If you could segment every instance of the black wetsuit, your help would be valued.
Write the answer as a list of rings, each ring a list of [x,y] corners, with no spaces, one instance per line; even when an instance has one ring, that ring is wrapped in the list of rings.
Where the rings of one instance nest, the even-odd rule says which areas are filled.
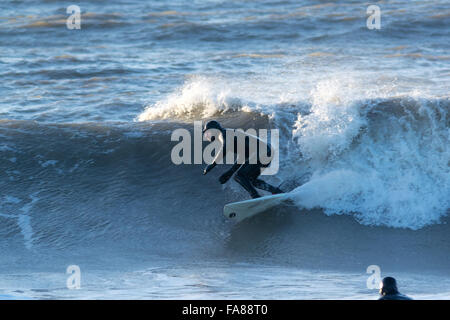
[[[389,294],[381,296],[378,300],[411,300],[413,299],[405,295],[398,293],[395,294]]]
[[[222,184],[226,183],[235,172],[234,180],[240,184],[251,196],[253,198],[258,198],[260,196],[255,188],[261,189],[275,194],[284,193],[281,189],[273,186],[258,178],[263,168],[270,166],[270,162],[266,164],[261,163],[259,157],[259,142],[257,145],[257,152],[258,156],[255,164],[250,163],[248,158],[250,154],[249,151],[250,144],[248,139],[246,136],[245,143],[245,156],[246,154],[245,162],[240,164],[236,161],[230,170],[224,173],[219,179]],[[227,130],[234,130],[232,129],[223,129],[222,132],[224,142],[223,145],[223,159],[225,159],[227,147],[226,144],[226,134]],[[235,136],[233,141],[234,145],[232,150],[236,151],[238,147],[238,138]],[[270,145],[267,141],[267,156],[272,157],[272,150]],[[214,162],[206,167],[205,173],[215,167],[216,163]]]

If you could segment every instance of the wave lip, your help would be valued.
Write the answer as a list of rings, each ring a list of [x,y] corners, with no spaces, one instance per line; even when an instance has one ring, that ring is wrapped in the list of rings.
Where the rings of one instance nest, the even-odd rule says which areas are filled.
[[[160,101],[153,105],[148,106],[145,111],[140,114],[137,118],[138,121],[143,121],[169,119],[191,119],[206,118],[222,114],[235,110],[242,110],[243,105],[240,99],[231,97],[230,92],[226,87],[222,87],[222,83],[218,82],[214,82],[210,79],[197,77],[187,82],[183,87],[172,94],[164,100]]]

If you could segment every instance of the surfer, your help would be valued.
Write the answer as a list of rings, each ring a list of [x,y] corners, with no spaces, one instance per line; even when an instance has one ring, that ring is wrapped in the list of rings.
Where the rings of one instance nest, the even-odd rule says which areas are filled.
[[[402,294],[398,292],[396,280],[392,277],[386,277],[382,280],[381,284],[380,291],[381,298],[380,296],[379,300],[412,300],[411,298]]]
[[[225,155],[227,150],[226,141],[227,134],[233,134],[234,138],[234,145],[232,149],[235,154],[237,159],[231,169],[230,169],[220,176],[219,180],[221,184],[225,184],[234,174],[234,180],[240,184],[253,198],[261,197],[255,188],[267,191],[273,194],[284,193],[281,189],[273,186],[258,178],[261,174],[261,170],[268,167],[273,158],[274,150],[269,143],[264,141],[253,135],[248,134],[240,130],[231,129],[222,127],[219,122],[213,120],[206,123],[204,127],[203,134],[206,140],[212,142],[215,138],[211,133],[210,129],[217,129],[220,133],[218,138],[222,146],[221,150],[217,154],[213,162],[204,169],[203,174],[205,175],[217,165],[217,159],[225,159]],[[267,155],[269,162],[264,165],[258,156],[258,152],[261,147],[267,147]],[[245,148],[238,148],[238,137],[241,141],[245,141]],[[252,150],[251,145],[257,146],[256,150]]]

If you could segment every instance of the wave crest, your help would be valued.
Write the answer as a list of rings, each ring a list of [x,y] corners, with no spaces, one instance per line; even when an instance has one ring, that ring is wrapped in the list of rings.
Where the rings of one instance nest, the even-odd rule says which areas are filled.
[[[138,121],[158,120],[167,119],[178,119],[182,120],[195,119],[202,119],[220,115],[232,111],[241,110],[246,111],[246,106],[242,104],[241,100],[230,95],[230,90],[224,85],[222,81],[213,81],[207,78],[195,77],[187,82],[184,86],[170,95],[165,99],[147,107],[137,118]]]

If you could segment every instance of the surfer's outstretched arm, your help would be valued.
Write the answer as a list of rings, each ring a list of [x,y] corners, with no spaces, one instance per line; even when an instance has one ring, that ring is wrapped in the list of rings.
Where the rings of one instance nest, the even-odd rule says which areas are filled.
[[[218,139],[222,145],[219,151],[216,155],[212,163],[205,167],[205,168],[203,171],[203,175],[205,175],[214,168],[217,164],[218,162],[219,164],[223,163],[223,159],[225,155],[226,151],[226,144],[223,135],[219,135]],[[211,141],[214,141],[212,138]]]
[[[210,171],[216,166],[218,161],[222,161],[224,153],[222,148],[219,152],[214,159],[212,163],[205,167],[204,171],[203,169],[203,174],[205,175]]]

